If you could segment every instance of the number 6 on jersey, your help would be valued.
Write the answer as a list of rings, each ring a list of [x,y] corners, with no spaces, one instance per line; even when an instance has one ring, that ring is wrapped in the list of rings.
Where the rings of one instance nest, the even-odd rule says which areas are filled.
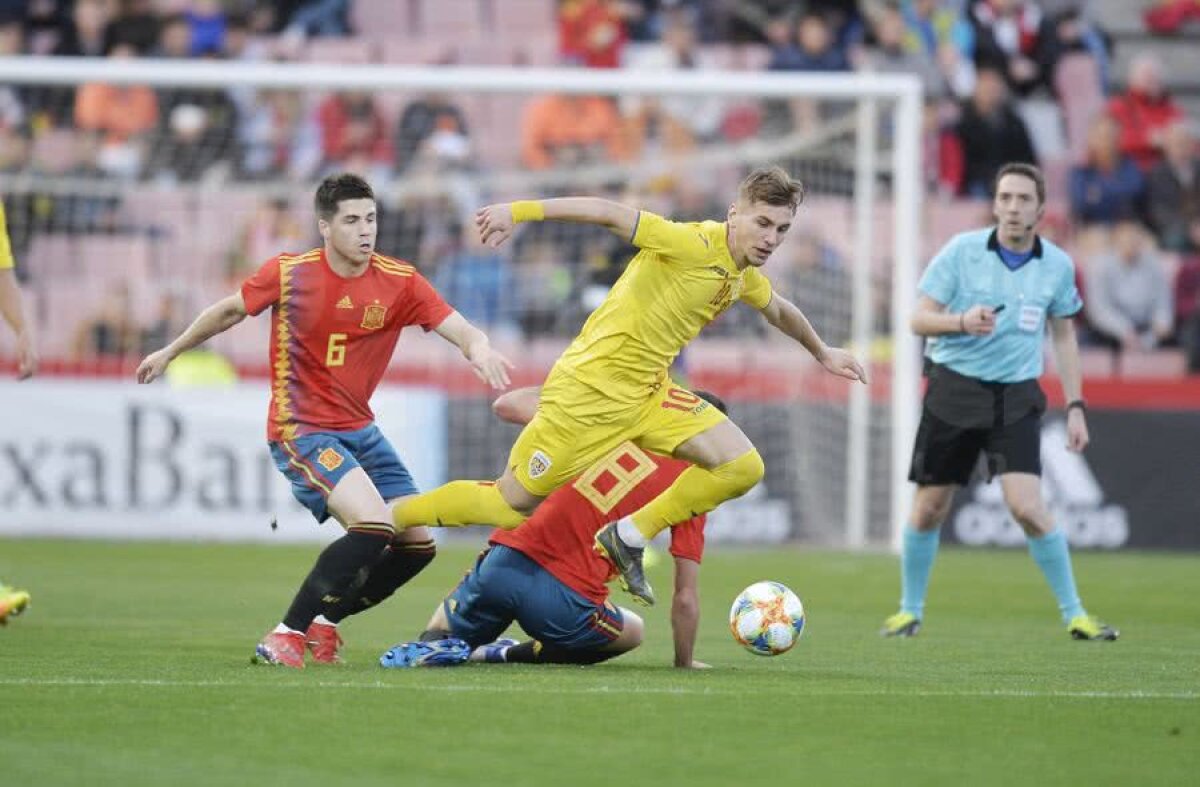
[[[327,367],[336,367],[344,365],[345,359],[347,334],[343,333],[331,333],[328,340],[326,360],[325,362]]]

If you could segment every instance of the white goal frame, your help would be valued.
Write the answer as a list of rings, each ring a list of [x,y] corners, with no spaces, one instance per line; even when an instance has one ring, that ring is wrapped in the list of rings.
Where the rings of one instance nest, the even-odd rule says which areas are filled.
[[[855,101],[857,107],[854,210],[856,233],[852,259],[853,343],[863,353],[869,352],[872,336],[870,313],[870,263],[875,242],[871,235],[877,173],[882,164],[876,144],[879,112],[890,112],[893,122],[891,160],[893,220],[891,318],[892,332],[890,528],[892,549],[897,549],[912,495],[906,472],[918,414],[920,357],[916,338],[906,327],[915,302],[920,206],[922,201],[920,136],[922,96],[919,80],[911,75],[730,72],[722,71],[661,72],[493,67],[426,67],[274,63],[184,62],[149,59],[118,61],[96,58],[0,57],[0,83],[73,85],[85,82],[214,88],[241,86],[316,90],[337,89],[462,91],[636,95],[691,95],[785,99],[801,97]],[[864,386],[854,386],[849,400],[846,487],[846,547],[860,549],[867,545],[867,484],[869,477],[869,394]]]

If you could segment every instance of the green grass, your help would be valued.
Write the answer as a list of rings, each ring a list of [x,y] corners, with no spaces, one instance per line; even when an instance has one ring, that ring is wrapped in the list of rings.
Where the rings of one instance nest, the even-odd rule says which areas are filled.
[[[316,548],[0,540],[0,576],[34,592],[30,611],[0,632],[0,785],[321,785],[522,784],[606,785],[865,784],[1194,784],[1200,760],[1200,556],[1080,554],[1075,568],[1087,606],[1123,630],[1119,643],[1070,642],[1035,565],[1021,552],[944,550],[934,573],[926,630],[913,641],[880,640],[875,631],[897,599],[897,565],[892,557],[784,549],[770,552],[712,550],[702,572],[703,618],[697,656],[715,667],[702,673],[673,670],[666,605],[647,614],[647,644],[629,656],[595,668],[501,666],[384,672],[375,663],[383,649],[420,631],[431,608],[470,563],[473,549],[445,548],[430,569],[386,604],[343,625],[350,665],[297,671],[249,667],[248,658],[258,637],[279,618]],[[729,603],[741,587],[763,577],[785,581],[802,596],[810,625],[795,651],[773,659],[755,658],[732,643],[725,620]],[[670,588],[669,568],[652,572],[662,597]]]

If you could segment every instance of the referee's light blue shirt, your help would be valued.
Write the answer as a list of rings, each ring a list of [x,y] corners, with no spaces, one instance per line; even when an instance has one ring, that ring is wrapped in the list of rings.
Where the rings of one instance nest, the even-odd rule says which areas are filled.
[[[1046,317],[1071,317],[1082,309],[1082,301],[1075,283],[1074,265],[1069,255],[1054,244],[1036,237],[1032,258],[1013,271],[1001,259],[995,229],[985,229],[959,234],[949,241],[931,262],[920,279],[919,292],[945,305],[950,313],[960,313],[977,304],[1006,307],[997,317],[996,326],[991,335],[946,334],[929,339],[925,355],[961,374],[986,381],[1011,383],[1039,377],[1043,371],[1043,351]]]

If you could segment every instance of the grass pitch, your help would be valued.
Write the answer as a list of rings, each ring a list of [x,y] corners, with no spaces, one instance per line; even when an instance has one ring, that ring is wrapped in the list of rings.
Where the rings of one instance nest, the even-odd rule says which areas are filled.
[[[28,785],[452,785],[1021,784],[1195,784],[1200,753],[1200,556],[1076,554],[1076,572],[1087,607],[1122,630],[1119,643],[1073,643],[1059,623],[1050,594],[1028,555],[1016,552],[943,550],[935,568],[925,629],[915,640],[881,640],[875,632],[899,595],[895,558],[785,549],[766,552],[712,549],[701,573],[703,613],[697,657],[715,666],[708,672],[683,672],[670,668],[669,564],[652,570],[662,605],[647,614],[647,643],[635,653],[599,667],[472,666],[440,670],[384,671],[375,661],[384,649],[419,632],[432,607],[470,565],[475,549],[446,547],[428,570],[384,605],[342,625],[350,664],[339,668],[271,669],[248,665],[257,637],[277,621],[318,548],[32,541],[0,541],[0,577],[32,590],[29,612],[0,631],[0,785]],[[769,660],[744,652],[731,640],[725,620],[732,597],[747,583],[770,578],[789,584],[805,601],[809,627],[793,652]]]

